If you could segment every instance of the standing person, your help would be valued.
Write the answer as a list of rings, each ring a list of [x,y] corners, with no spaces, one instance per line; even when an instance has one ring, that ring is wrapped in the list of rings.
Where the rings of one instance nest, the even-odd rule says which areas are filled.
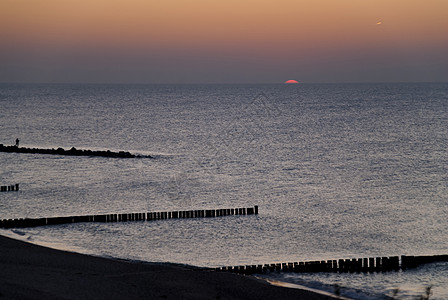
[[[19,147],[19,140],[17,137],[16,141],[16,145],[14,146]]]

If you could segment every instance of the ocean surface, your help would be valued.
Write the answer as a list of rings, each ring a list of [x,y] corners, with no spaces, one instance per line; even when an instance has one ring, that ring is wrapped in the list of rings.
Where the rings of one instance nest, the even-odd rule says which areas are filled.
[[[17,137],[23,147],[107,150],[149,155],[154,158],[121,159],[98,157],[77,157],[35,154],[0,153],[0,185],[20,183],[20,192],[0,193],[0,219],[136,212],[227,208],[259,206],[259,215],[200,219],[184,219],[147,222],[110,223],[84,223],[23,229],[0,230],[0,234],[12,235],[36,243],[95,255],[153,262],[169,262],[210,267],[234,265],[384,256],[448,254],[448,83],[402,84],[195,85],[42,85],[0,84],[0,144],[13,145]],[[268,274],[267,277],[332,292],[340,285],[340,294],[357,299],[382,299],[398,290],[398,299],[414,299],[432,285],[432,299],[448,299],[448,263],[436,263],[401,272],[348,274]]]

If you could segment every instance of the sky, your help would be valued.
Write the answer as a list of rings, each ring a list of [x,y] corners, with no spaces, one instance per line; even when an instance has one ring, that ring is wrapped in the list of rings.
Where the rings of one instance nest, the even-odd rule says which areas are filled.
[[[337,82],[448,82],[448,0],[231,0],[222,1],[206,0],[0,0],[0,82],[153,83],[280,83],[293,78],[303,83]]]

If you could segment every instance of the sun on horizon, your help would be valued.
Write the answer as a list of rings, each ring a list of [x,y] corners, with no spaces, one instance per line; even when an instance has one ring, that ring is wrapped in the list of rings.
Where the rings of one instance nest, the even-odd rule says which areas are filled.
[[[283,83],[287,84],[296,84],[300,83],[296,80],[288,80]]]

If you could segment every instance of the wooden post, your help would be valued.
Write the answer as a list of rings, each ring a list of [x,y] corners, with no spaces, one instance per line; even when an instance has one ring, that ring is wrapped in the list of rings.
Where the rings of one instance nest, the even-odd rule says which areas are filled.
[[[344,272],[345,270],[345,268],[344,259],[339,259],[338,262],[338,268],[339,272]]]
[[[368,258],[363,258],[363,262],[362,269],[364,271],[368,271]]]
[[[315,268],[315,272],[322,272],[323,270],[324,265],[323,267],[322,262],[322,261],[316,261],[314,262]],[[324,262],[325,264],[325,261],[323,261]]]
[[[375,268],[377,271],[381,270],[382,266],[381,261],[381,257],[378,257],[374,260],[376,260],[375,267]]]
[[[326,263],[326,271],[328,272],[332,272],[333,270],[333,261],[331,260],[327,260]]]
[[[401,255],[401,267],[402,269],[406,269],[412,267],[412,262],[413,256],[407,256],[403,255],[402,257]]]
[[[288,262],[287,270],[290,272],[292,272],[294,269],[294,263],[292,262]]]
[[[246,265],[245,267],[245,271],[244,273],[248,275],[252,274],[253,273],[252,266],[250,265]]]
[[[370,272],[374,271],[375,267],[375,259],[373,258],[369,258],[369,271],[372,271]]]
[[[282,271],[286,271],[287,267],[287,263],[281,263],[281,267]]]
[[[387,257],[382,257],[382,271],[389,271],[390,269],[389,258]]]
[[[390,257],[390,264],[392,269],[395,270],[399,270],[399,257],[397,256],[393,256],[395,257]]]
[[[322,260],[320,263],[321,267],[321,271],[325,272],[329,272],[331,269],[331,263],[327,262],[329,261]]]
[[[339,271],[338,270],[338,267],[337,260],[332,260],[332,270],[330,271],[335,272]]]
[[[275,266],[275,270],[279,272],[281,271],[281,263],[277,263]]]
[[[360,272],[362,269],[362,264],[363,260],[364,259],[360,258],[356,260],[355,269],[356,272]]]

